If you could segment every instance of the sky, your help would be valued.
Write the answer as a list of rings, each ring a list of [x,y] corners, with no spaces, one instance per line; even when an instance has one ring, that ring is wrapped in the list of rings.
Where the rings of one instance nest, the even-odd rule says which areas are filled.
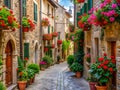
[[[68,12],[70,6],[72,10],[72,19],[71,17],[70,21],[73,21],[74,13],[73,8],[74,10],[73,3],[69,0],[59,0],[59,4],[62,6],[64,6],[64,7]]]

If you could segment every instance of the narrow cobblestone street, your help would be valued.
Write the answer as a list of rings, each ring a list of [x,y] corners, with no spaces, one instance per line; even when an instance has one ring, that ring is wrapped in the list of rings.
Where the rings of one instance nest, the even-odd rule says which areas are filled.
[[[88,84],[83,78],[79,79],[78,79],[74,77],[74,73],[68,71],[66,62],[63,63],[54,65],[55,66],[52,66],[44,71],[41,71],[40,74],[36,75],[35,82],[36,83],[31,84],[33,85],[28,86],[26,90],[89,90],[89,86]]]

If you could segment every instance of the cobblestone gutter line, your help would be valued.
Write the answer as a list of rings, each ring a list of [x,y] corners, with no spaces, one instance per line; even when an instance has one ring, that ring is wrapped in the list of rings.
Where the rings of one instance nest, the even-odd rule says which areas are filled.
[[[61,72],[59,72],[57,80],[57,89],[55,90],[65,90],[64,87],[64,74],[63,74],[66,70],[68,68],[65,69]]]

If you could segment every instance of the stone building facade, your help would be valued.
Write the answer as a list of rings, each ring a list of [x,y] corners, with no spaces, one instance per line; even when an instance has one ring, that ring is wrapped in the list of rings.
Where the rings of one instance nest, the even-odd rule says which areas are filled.
[[[85,44],[84,49],[85,55],[88,53],[90,53],[91,57],[91,61],[89,64],[86,60],[86,56],[84,59],[84,65],[85,73],[84,71],[84,76],[87,80],[87,76],[88,78],[89,76],[88,70],[90,69],[90,64],[94,63],[96,60],[98,56],[102,57],[104,53],[106,53],[108,57],[113,56],[115,56],[116,61],[116,65],[117,69],[116,73],[114,73],[113,78],[111,83],[112,83],[111,87],[110,87],[111,89],[109,90],[120,90],[120,68],[119,70],[120,66],[120,51],[119,53],[120,49],[119,50],[120,46],[120,36],[119,34],[120,24],[116,22],[115,22],[111,24],[110,24],[105,27],[104,32],[101,27],[92,26],[91,30],[90,31],[86,31],[85,34]],[[96,0],[91,0],[92,2],[93,7],[98,7],[100,3],[100,1]],[[77,5],[77,9],[80,10],[81,10],[81,8],[85,5],[83,4],[79,5]],[[88,1],[86,0],[85,4],[86,2],[87,4],[89,0]]]

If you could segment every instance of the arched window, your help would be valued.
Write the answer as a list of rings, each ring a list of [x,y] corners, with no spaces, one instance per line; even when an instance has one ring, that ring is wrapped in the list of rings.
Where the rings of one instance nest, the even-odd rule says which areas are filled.
[[[11,7],[11,0],[4,0],[4,5],[10,9]]]

